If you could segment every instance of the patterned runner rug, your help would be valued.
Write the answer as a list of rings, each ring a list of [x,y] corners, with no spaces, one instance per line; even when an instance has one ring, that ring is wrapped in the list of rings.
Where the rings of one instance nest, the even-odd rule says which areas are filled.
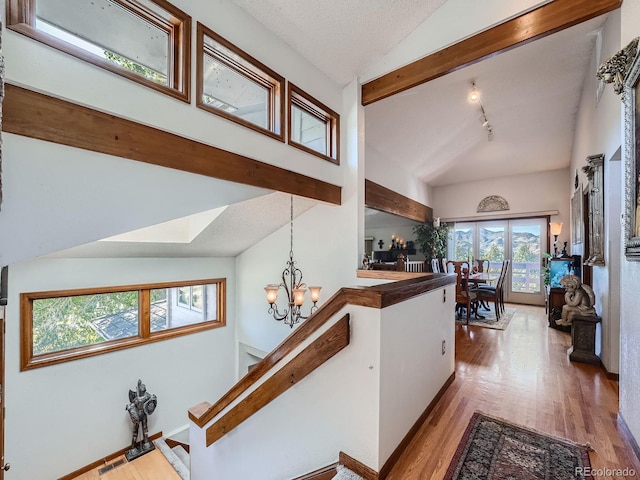
[[[515,479],[520,480],[565,479],[592,479],[588,451],[593,449],[587,444],[582,445],[560,438],[547,435],[476,411],[473,415],[446,473],[444,480],[498,480]]]
[[[487,311],[481,308],[479,311],[480,315],[484,316],[484,319],[476,318],[473,315],[469,320],[469,325],[479,326],[487,328],[502,330],[506,330],[512,318],[516,311],[516,308],[505,306],[505,311],[497,322],[494,309],[491,305],[491,309]],[[466,324],[466,317],[462,316],[461,318],[456,317],[456,322]]]

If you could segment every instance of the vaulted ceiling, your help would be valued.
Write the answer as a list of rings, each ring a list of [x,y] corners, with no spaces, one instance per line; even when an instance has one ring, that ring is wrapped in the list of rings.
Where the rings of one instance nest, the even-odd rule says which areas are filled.
[[[405,170],[433,187],[499,176],[515,175],[565,168],[569,165],[578,105],[597,34],[606,20],[605,15],[475,64],[365,107],[366,161],[379,161]],[[441,6],[447,0],[351,0],[325,0],[321,2],[292,2],[288,0],[231,0],[315,65],[338,84],[343,85],[364,73]],[[62,252],[62,256],[198,256],[202,255],[233,256],[288,222],[288,195],[274,194],[268,197],[270,214],[264,212],[265,201],[259,199],[231,206],[223,212],[189,244],[178,244],[101,242]],[[489,141],[479,104],[468,103],[467,96],[473,81],[481,92],[482,105],[493,130],[493,139]],[[297,215],[312,206],[314,202],[302,200]],[[215,240],[222,236],[226,239],[224,246]],[[240,226],[233,218],[245,219]]]

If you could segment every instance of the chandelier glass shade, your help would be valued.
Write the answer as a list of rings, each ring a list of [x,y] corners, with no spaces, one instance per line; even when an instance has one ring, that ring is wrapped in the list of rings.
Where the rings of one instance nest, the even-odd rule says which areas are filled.
[[[317,305],[320,295],[321,286],[308,286],[302,282],[303,275],[301,270],[297,268],[293,253],[293,196],[291,196],[290,234],[291,244],[287,266],[282,273],[280,284],[269,284],[264,288],[269,306],[268,313],[272,315],[275,320],[283,322],[291,327],[303,320],[307,319],[317,308]],[[308,315],[302,315],[302,307],[305,301],[305,295],[308,288],[313,304]],[[287,305],[281,311],[276,303],[280,289],[284,289]]]

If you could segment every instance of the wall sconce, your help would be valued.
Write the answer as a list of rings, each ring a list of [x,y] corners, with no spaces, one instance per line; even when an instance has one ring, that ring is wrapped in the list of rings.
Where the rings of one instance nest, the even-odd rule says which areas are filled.
[[[554,236],[554,244],[553,242],[554,250],[554,256],[557,256],[557,245],[558,237],[561,233],[563,224],[562,222],[559,222],[555,223],[551,223],[549,224],[550,228],[550,234]]]
[[[433,227],[437,229],[438,228],[440,227],[440,217],[437,217],[433,219]]]

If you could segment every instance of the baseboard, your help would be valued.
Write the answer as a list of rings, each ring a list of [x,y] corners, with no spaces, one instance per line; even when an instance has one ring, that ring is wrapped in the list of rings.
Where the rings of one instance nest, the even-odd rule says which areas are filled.
[[[126,451],[130,448],[130,445],[126,447],[105,457],[60,478],[57,480],[72,480],[79,476],[92,470],[98,467],[103,466],[113,460],[119,457],[124,455]],[[154,434],[149,437],[152,441],[156,440],[162,437],[162,431]]]
[[[608,380],[619,381],[619,374],[609,372],[603,362],[601,360],[600,365],[605,374]]]
[[[455,370],[446,381],[430,403],[411,428],[384,464],[379,473],[379,479],[384,480],[388,475],[399,459],[401,455],[418,432],[428,416],[433,410],[438,402],[442,397],[447,389],[455,379]]]
[[[635,438],[629,428],[621,413],[618,411],[617,418],[617,423],[621,430],[623,431],[625,439],[628,441],[637,459],[640,463],[640,447],[637,442]]]
[[[337,472],[336,468],[339,463],[335,463],[324,467],[299,477],[292,480],[331,480],[335,476]]]

